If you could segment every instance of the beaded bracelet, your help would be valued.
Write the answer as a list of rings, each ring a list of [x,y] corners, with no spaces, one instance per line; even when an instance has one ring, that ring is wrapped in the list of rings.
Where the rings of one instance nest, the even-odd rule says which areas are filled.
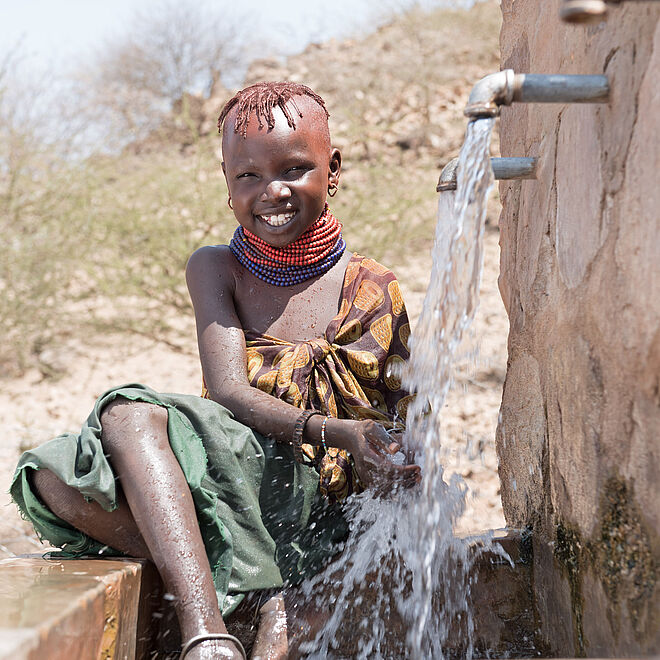
[[[302,442],[305,425],[310,417],[314,415],[322,415],[321,411],[311,410],[304,410],[295,422],[291,445],[293,449],[294,457],[297,461],[302,463],[304,459],[302,451]]]
[[[328,449],[327,449],[325,433],[326,431],[326,427],[329,417],[325,415],[321,428],[321,439],[322,445],[326,454],[327,454]]]

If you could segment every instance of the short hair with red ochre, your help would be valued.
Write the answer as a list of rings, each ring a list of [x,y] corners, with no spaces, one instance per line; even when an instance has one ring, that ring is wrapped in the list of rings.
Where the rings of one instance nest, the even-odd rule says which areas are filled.
[[[290,109],[286,104],[290,102],[299,117],[303,116],[292,97],[297,96],[307,96],[313,99],[323,110],[328,118],[329,116],[324,100],[307,86],[297,83],[284,81],[282,82],[260,82],[245,88],[234,95],[225,105],[220,114],[218,121],[218,131],[222,132],[224,123],[227,116],[233,108],[237,106],[237,112],[234,124],[234,132],[246,137],[250,116],[255,113],[259,124],[259,128],[263,127],[265,123],[270,130],[276,125],[272,110],[276,107],[280,107],[291,129],[295,129],[295,122]]]

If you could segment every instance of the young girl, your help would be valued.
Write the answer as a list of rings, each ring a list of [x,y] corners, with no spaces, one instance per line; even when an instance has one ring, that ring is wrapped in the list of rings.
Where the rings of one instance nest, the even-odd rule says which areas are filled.
[[[189,259],[186,276],[196,318],[205,396],[165,395],[135,384],[102,395],[79,435],[63,435],[21,457],[10,492],[39,535],[72,555],[115,552],[152,559],[173,596],[187,658],[245,657],[239,641],[227,634],[223,620],[247,592],[281,587],[317,572],[340,548],[347,531],[337,501],[363,488],[418,484],[421,470],[415,465],[396,465],[388,456],[397,452],[409,396],[401,387],[398,367],[408,356],[409,325],[398,283],[390,271],[371,259],[346,252],[340,224],[329,210],[325,198],[338,190],[342,155],[331,146],[325,102],[308,87],[292,83],[261,83],[242,90],[227,103],[218,120],[230,203],[239,225],[229,246],[205,246]],[[286,638],[273,652],[273,658],[286,655]]]

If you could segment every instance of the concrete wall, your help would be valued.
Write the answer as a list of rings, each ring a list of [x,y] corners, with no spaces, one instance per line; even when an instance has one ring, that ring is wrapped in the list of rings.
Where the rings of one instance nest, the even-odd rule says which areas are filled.
[[[539,157],[538,181],[502,182],[501,253],[500,288],[510,321],[509,358],[497,439],[504,510],[509,525],[533,527],[539,572],[535,578],[540,628],[539,641],[566,655],[605,656],[660,652],[660,626],[658,565],[660,561],[660,87],[660,1],[611,4],[608,21],[590,27],[565,25],[558,18],[559,1],[503,0],[502,66],[523,73],[605,73],[611,78],[612,94],[609,105],[516,105],[501,112],[501,155]]]

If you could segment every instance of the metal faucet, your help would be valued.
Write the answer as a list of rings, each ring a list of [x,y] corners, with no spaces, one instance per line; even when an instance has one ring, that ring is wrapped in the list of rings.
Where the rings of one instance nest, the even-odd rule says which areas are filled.
[[[523,179],[535,179],[537,159],[528,157],[509,157],[505,158],[491,158],[491,165],[493,170],[494,178],[498,180]],[[457,189],[457,177],[459,158],[453,158],[441,171],[436,190],[438,192]]]
[[[529,103],[533,102],[548,103],[606,103],[609,97],[609,83],[606,75],[597,75],[516,74],[513,70],[507,69],[487,76],[478,81],[471,91],[464,114],[472,120],[482,117],[498,117],[501,105],[510,105],[515,102]]]

